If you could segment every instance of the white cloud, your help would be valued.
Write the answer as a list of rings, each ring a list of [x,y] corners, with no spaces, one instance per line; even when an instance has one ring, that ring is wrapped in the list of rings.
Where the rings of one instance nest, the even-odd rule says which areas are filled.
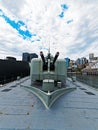
[[[43,48],[49,48],[49,42],[51,47],[51,51],[53,54],[57,51],[61,52],[60,53],[60,57],[69,57],[75,59],[79,57],[88,56],[89,53],[94,52],[98,57],[98,48],[96,47],[98,42],[98,15],[97,17],[98,7],[97,8],[98,1],[96,0],[95,1],[89,0],[80,0],[76,1],[70,0],[72,1],[66,0],[52,0],[54,1],[46,0],[13,0],[15,1],[7,0],[3,0],[0,4],[0,9],[2,9],[6,16],[8,16],[10,19],[18,21],[19,20],[23,21],[27,26],[29,30],[32,34],[36,34],[38,35],[34,37],[33,36],[31,40],[35,40],[37,42],[31,42],[30,39],[25,40],[20,36],[16,30],[12,28],[9,24],[6,23],[2,17],[0,17],[0,29],[0,47],[3,55],[11,54],[16,56],[16,57],[21,59],[22,52],[35,52],[39,54],[40,49],[38,48],[43,45]],[[67,4],[69,8],[64,13],[64,17],[62,18],[58,17],[58,16],[62,11],[61,4]],[[21,29],[25,31],[26,27],[21,25]],[[73,20],[74,21],[68,24],[67,23],[68,19],[69,20]],[[38,38],[41,38],[41,41],[37,41]],[[46,54],[47,51],[43,49],[43,50]],[[2,58],[2,56],[0,53],[0,58]],[[4,46],[4,51],[3,49]]]

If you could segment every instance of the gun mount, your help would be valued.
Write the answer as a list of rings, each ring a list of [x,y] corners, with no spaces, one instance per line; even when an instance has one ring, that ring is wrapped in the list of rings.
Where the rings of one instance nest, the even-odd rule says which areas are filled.
[[[66,86],[67,70],[66,63],[64,59],[58,59],[59,53],[59,52],[56,53],[54,57],[49,53],[48,54],[45,58],[44,55],[42,51],[40,53],[41,58],[38,58],[32,59],[30,69],[31,86],[22,86],[26,88],[38,97],[43,103],[46,107],[47,108],[48,108],[53,104],[55,100],[66,92],[74,89],[76,89],[72,87],[68,88]]]
[[[38,59],[33,59],[31,62],[31,70],[30,74],[31,78],[31,85],[35,84],[33,83],[37,81],[38,81],[42,82],[42,87],[44,91],[49,91],[53,91],[55,88],[56,87],[58,86],[58,82],[62,84],[63,83],[65,83],[67,75],[67,72],[65,60],[61,59],[57,59],[59,55],[59,52],[56,53],[54,57],[49,53],[48,54],[45,58],[43,52],[40,52],[41,60],[40,58]],[[44,90],[43,83],[46,80],[48,80],[48,83],[51,79],[54,82],[53,85],[52,89],[51,88],[50,90],[51,86],[49,88],[45,87],[45,90]]]

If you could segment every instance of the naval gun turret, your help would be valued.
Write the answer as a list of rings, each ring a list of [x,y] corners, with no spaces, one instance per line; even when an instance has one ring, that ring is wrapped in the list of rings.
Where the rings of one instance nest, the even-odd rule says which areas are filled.
[[[49,108],[55,101],[55,100],[66,92],[70,90],[72,90],[75,88],[67,88],[66,86],[67,70],[66,63],[64,59],[59,59],[59,52],[56,53],[54,57],[50,54],[52,53],[47,53],[49,54],[45,57],[42,51],[40,53],[40,57],[42,58],[36,58],[32,59],[30,69],[30,73],[31,85],[27,86],[22,86],[26,88],[34,94],[42,101],[46,108]]]
[[[57,59],[59,55],[59,52],[56,53],[54,57],[49,53],[48,54],[45,58],[44,55],[42,51],[40,53],[41,58],[37,59],[32,59],[31,64],[31,70],[30,74],[31,78],[31,85],[33,86],[35,82],[39,82],[37,81],[41,82],[42,86],[42,90],[46,92],[54,91],[55,90],[59,87],[62,87],[63,85],[63,88],[66,80],[67,74],[67,72],[65,60],[61,59]]]

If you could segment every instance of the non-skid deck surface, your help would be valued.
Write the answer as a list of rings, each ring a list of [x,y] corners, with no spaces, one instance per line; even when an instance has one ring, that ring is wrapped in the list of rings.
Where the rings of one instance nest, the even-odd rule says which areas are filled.
[[[55,102],[53,106],[49,109],[46,109],[40,100],[34,95],[23,88],[19,87],[21,83],[30,84],[30,79],[26,78],[19,80],[21,81],[16,81],[5,85],[5,86],[0,87],[0,130],[98,130],[98,91],[91,88],[84,84],[77,82],[73,83],[77,86],[77,89],[71,92],[64,95]],[[68,79],[67,84],[72,85],[74,84],[71,82]]]

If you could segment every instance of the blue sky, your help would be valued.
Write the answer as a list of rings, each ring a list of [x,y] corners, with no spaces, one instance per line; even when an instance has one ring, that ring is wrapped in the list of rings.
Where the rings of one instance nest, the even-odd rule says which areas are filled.
[[[97,8],[98,1],[96,0],[95,1],[89,0],[80,0],[76,1],[70,0],[60,0],[62,1],[56,0],[51,1],[49,0],[28,0],[21,0],[21,2],[18,0],[11,1],[3,0],[0,4],[0,44],[0,58],[4,58],[7,56],[14,56],[18,59],[21,59],[22,53],[25,52],[35,53],[39,54],[40,51],[44,51],[45,55],[47,52],[50,45],[52,55],[53,54],[57,52],[55,51],[59,51],[62,58],[68,57],[72,59],[76,59],[79,57],[86,57],[88,58],[89,53],[94,53],[97,57],[98,55],[98,45],[97,47],[98,41],[98,16],[97,18],[98,6]]]

